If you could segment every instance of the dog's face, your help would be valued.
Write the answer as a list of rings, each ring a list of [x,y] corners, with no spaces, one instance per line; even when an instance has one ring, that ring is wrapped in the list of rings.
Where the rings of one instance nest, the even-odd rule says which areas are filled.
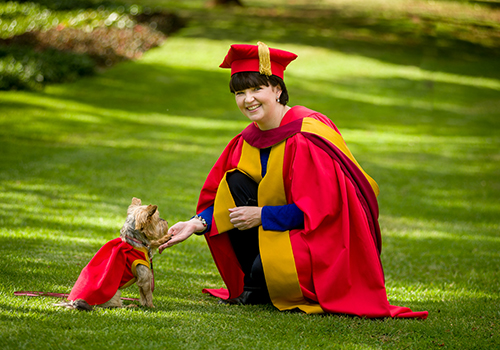
[[[132,216],[135,218],[135,229],[141,231],[150,241],[159,239],[165,236],[168,230],[168,224],[166,220],[161,219],[158,209],[156,205],[142,205],[140,199],[134,197],[131,204],[128,209],[127,213],[129,217]]]

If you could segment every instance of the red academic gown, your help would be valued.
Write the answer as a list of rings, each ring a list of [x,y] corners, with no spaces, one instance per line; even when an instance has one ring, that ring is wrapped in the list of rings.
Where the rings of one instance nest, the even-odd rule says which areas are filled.
[[[95,255],[81,273],[70,293],[68,300],[84,299],[89,305],[97,305],[102,304],[110,300],[119,289],[123,289],[135,283],[136,279],[136,267],[139,263],[150,268],[148,252],[146,248],[136,248],[131,245],[120,238],[116,238],[106,243]]]
[[[251,124],[229,143],[209,174],[200,194],[197,213],[214,204],[212,228],[205,236],[217,267],[228,289],[203,290],[221,298],[235,298],[243,292],[243,275],[229,240],[225,232],[233,228],[229,221],[227,209],[235,206],[225,180],[225,174],[236,169],[246,174],[259,183],[258,206],[294,204],[304,212],[304,228],[287,231],[269,231],[259,228],[259,246],[268,288],[272,302],[280,310],[299,309],[308,313],[340,313],[372,318],[379,317],[410,317],[427,318],[427,312],[412,312],[409,308],[390,305],[387,299],[383,271],[380,259],[381,240],[378,222],[377,185],[361,168],[352,156],[336,127],[326,116],[301,106],[296,106],[287,112],[278,128],[262,132],[256,125]],[[272,147],[268,163],[268,171],[263,179],[260,174],[261,170],[259,149]]]

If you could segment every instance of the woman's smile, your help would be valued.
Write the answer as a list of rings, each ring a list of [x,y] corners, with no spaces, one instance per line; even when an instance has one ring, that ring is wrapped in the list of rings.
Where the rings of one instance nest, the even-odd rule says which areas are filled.
[[[260,104],[256,105],[255,105],[247,107],[248,110],[250,111],[254,111],[262,105]]]
[[[240,111],[252,121],[257,123],[262,130],[263,130],[279,126],[283,113],[283,106],[276,101],[282,91],[279,88],[271,86],[266,86],[264,85],[235,92],[235,99]]]

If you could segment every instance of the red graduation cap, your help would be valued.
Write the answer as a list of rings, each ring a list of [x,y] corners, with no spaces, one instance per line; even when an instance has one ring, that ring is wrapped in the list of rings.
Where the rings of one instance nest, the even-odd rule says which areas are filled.
[[[290,62],[297,58],[296,54],[287,51],[271,48],[259,41],[257,45],[235,44],[231,46],[220,68],[231,68],[231,75],[240,72],[257,72],[268,76],[275,75],[283,79],[284,75],[284,71]]]

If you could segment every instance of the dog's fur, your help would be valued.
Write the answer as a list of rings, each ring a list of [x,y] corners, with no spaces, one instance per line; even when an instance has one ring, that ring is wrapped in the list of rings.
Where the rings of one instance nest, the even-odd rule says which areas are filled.
[[[128,243],[135,247],[142,248],[147,247],[150,260],[151,261],[155,249],[170,239],[171,235],[168,234],[168,225],[166,221],[160,218],[156,205],[142,205],[140,199],[134,197],[127,211],[127,218],[120,232],[120,237],[123,241]],[[139,288],[141,305],[153,308],[151,283],[153,278],[151,270],[146,265],[138,264],[136,268],[137,278],[136,283]],[[54,305],[75,309],[89,311],[93,309],[85,300],[81,299],[75,300]],[[107,302],[97,306],[104,307],[123,307],[120,290],[118,290],[114,296]],[[133,304],[131,306],[137,306]]]

